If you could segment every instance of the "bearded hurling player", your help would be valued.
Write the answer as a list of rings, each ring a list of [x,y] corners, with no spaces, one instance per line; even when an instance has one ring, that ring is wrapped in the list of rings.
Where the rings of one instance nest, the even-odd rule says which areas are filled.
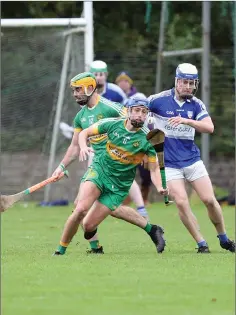
[[[231,252],[235,252],[235,242],[229,239],[226,230],[222,210],[215,197],[211,181],[205,166],[201,158],[199,149],[194,142],[195,131],[202,133],[213,133],[214,127],[212,120],[207,111],[204,103],[199,99],[194,96],[198,88],[199,81],[197,68],[193,65],[188,63],[178,64],[175,77],[175,87],[149,97],[149,109],[153,114],[155,127],[165,132],[165,141],[164,146],[166,173],[169,191],[177,206],[180,219],[198,245],[197,253],[210,253],[209,247],[206,240],[201,233],[196,218],[192,212],[185,187],[185,181],[188,181],[208,210],[208,216],[215,227],[220,246],[224,249]]]

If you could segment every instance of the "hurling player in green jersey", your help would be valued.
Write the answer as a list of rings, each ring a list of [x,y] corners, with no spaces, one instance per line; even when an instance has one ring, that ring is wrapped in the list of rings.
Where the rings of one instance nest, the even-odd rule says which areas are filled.
[[[146,139],[146,135],[150,130],[143,126],[148,110],[148,101],[144,100],[133,100],[133,104],[129,103],[130,107],[128,113],[128,118],[114,119],[108,118],[101,121],[80,132],[79,136],[80,154],[80,160],[84,161],[93,149],[87,146],[88,137],[99,135],[106,133],[108,137],[106,148],[102,153],[94,158],[92,164],[82,179],[79,195],[78,202],[75,209],[67,221],[62,235],[61,242],[68,244],[76,233],[79,225],[83,220],[84,238],[89,239],[96,234],[98,225],[109,215],[113,213],[122,203],[128,194],[131,185],[134,179],[137,165],[141,163],[144,155],[148,155],[149,166],[153,183],[160,194],[167,195],[168,191],[162,188],[160,172],[156,158],[156,152]],[[158,253],[164,252],[165,242],[163,238],[163,229],[159,226],[148,223],[143,228],[150,236],[156,247]]]
[[[68,149],[58,168],[54,171],[53,175],[59,175],[61,171],[79,156],[79,149],[78,136],[81,131],[100,119],[106,117],[118,117],[127,115],[127,109],[120,104],[111,102],[99,96],[96,91],[96,83],[94,75],[91,73],[83,73],[71,79],[71,85],[74,90],[76,86],[76,92],[74,91],[76,95],[78,103],[83,106],[79,113],[75,116],[74,125],[75,129],[71,144]],[[147,224],[147,220],[143,218],[132,208],[121,206],[112,215],[112,216],[125,220],[142,228],[145,228]],[[108,137],[104,134],[90,138],[90,142],[97,155],[104,151]],[[96,235],[89,240],[91,248],[90,253],[103,253],[103,248],[100,246]],[[63,239],[60,243],[56,252],[58,254],[64,254],[68,245],[70,240],[66,241]],[[77,204],[77,198],[74,203]]]
[[[97,93],[103,97],[111,101],[120,103],[125,104],[127,98],[125,94],[119,86],[113,83],[107,82],[108,72],[109,74],[107,65],[104,61],[96,60],[91,63],[89,71],[93,73],[96,78],[97,84]],[[134,181],[130,189],[129,194],[129,198],[133,201],[136,206],[137,211],[143,216],[148,219],[148,214],[142,194],[140,187],[136,181]],[[116,117],[111,115],[109,117]],[[90,157],[89,162],[92,161]]]

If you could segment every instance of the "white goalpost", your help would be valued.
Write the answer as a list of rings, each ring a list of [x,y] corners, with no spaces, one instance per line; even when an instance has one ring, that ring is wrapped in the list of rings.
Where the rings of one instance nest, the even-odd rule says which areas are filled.
[[[68,73],[75,75],[77,70],[79,72],[87,71],[89,66],[93,60],[94,53],[93,48],[93,12],[92,1],[84,1],[82,17],[78,18],[59,18],[27,19],[1,19],[2,35],[2,40],[6,40],[2,46],[2,60],[6,67],[2,71],[6,73],[19,74],[19,80],[27,91],[27,85],[31,80],[40,81],[39,87],[43,89],[47,86],[45,81],[54,80],[54,87],[57,86],[56,75],[60,77],[54,117],[50,117],[53,121],[48,131],[51,139],[49,153],[49,159],[47,167],[47,176],[50,177],[54,169],[55,165],[56,150],[58,141],[59,126],[61,119],[64,103],[70,103],[65,98],[68,88]],[[40,29],[45,29],[43,34],[39,35],[27,42],[27,45],[22,45],[19,52],[11,55],[9,51],[13,50],[17,51],[18,47],[22,41],[26,40],[29,32],[32,36],[33,30]],[[14,60],[14,56],[16,56],[18,65],[23,64],[21,68],[27,67],[27,74],[12,68],[8,59]],[[10,104],[9,95],[14,98],[15,93],[17,99],[17,92],[11,91],[4,99],[6,112]],[[49,201],[50,197],[50,184],[45,188],[44,201]],[[27,111],[26,107],[31,105],[25,101],[22,107],[24,112]],[[32,120],[34,115],[40,112],[41,108],[35,108],[35,113],[32,113]],[[29,100],[33,91],[29,90],[27,96]],[[47,111],[47,106],[43,103],[41,109]],[[60,75],[58,72],[58,67],[59,63],[61,68]],[[22,32],[20,39],[18,37],[18,32]],[[61,54],[63,54],[63,60],[59,60]],[[49,91],[48,94],[53,93],[56,91]],[[44,95],[43,98],[52,99],[48,97]],[[26,54],[28,54],[28,58],[24,59]],[[14,133],[14,129],[12,125],[12,133]],[[15,30],[14,37],[11,35]],[[6,81],[6,92],[8,87]],[[63,42],[58,39],[63,38]],[[58,51],[60,45],[61,52]],[[43,128],[41,123],[39,128]],[[30,55],[28,51],[30,46]],[[53,30],[53,34],[49,32]],[[64,53],[62,50],[64,46]]]

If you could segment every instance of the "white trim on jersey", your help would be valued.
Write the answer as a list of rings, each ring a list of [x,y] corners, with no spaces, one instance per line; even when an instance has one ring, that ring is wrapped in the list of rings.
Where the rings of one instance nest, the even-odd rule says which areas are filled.
[[[193,96],[192,100],[199,104],[201,108],[201,109],[206,111],[206,106],[201,100],[194,96]]]
[[[150,131],[150,129],[144,125],[141,129],[145,134],[148,134]]]
[[[167,90],[161,92],[157,94],[150,95],[148,98],[149,101],[152,101],[158,98],[169,96],[171,95],[171,89]]]
[[[196,120],[198,120],[203,116],[207,115],[208,118],[209,116],[209,115],[207,111],[202,111],[196,116]]]
[[[185,101],[181,101],[177,99],[176,94],[174,97],[175,102],[181,107],[187,102]]]
[[[100,99],[101,102],[106,105],[112,108],[118,112],[119,113],[123,110],[123,106],[119,106],[118,104],[123,105],[119,103],[113,102],[101,96]]]
[[[114,122],[118,120],[119,120],[123,119],[119,117],[114,117],[116,118],[105,118],[101,119],[96,123],[99,125],[106,122],[113,122],[114,120]]]
[[[201,117],[206,115],[209,116],[209,114],[206,108],[206,106],[201,100],[194,96],[193,99],[194,102],[195,100],[195,103],[199,104],[200,108],[201,108],[201,112],[196,116],[196,120],[199,120]]]
[[[163,117],[154,113],[153,114],[153,119],[154,129],[156,128],[163,131],[168,138],[180,139],[187,140],[194,140],[195,130],[193,127],[187,125],[181,124],[176,127],[172,127],[168,122],[168,117]]]

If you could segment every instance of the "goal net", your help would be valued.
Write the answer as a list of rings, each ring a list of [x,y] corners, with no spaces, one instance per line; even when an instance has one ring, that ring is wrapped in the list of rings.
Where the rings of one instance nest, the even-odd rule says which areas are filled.
[[[72,97],[69,82],[72,77],[78,73],[85,71],[84,29],[75,31],[68,35],[72,29],[76,30],[75,26],[53,27],[38,26],[36,27],[3,27],[1,37],[2,44],[1,51],[1,129],[1,149],[2,153],[1,170],[1,192],[7,194],[15,193],[45,178],[47,173],[53,130],[58,103],[58,98],[61,92],[59,88],[63,88],[63,105],[61,109],[60,121],[71,125],[78,108]],[[69,145],[69,140],[58,131],[56,146],[55,159],[60,159],[60,153]],[[69,51],[67,58],[64,74],[65,87],[61,86],[61,76],[63,65],[65,61],[65,52],[66,46]],[[51,186],[52,194],[51,199],[59,197],[57,184]],[[43,192],[39,191],[31,197],[43,201]]]

